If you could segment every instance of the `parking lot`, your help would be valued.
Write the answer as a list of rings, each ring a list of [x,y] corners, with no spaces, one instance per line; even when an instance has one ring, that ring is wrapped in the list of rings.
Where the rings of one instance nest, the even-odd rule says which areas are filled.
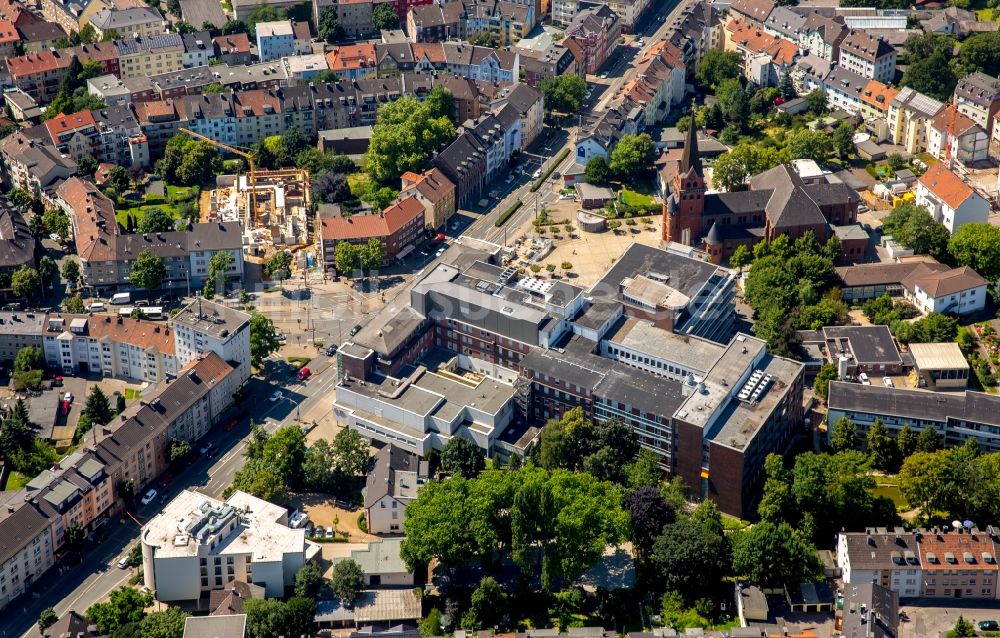
[[[1000,619],[1000,609],[996,605],[986,606],[982,600],[945,600],[928,599],[920,601],[920,606],[902,605],[899,610],[908,619],[900,624],[899,638],[937,638],[953,628],[960,614],[976,625],[979,621]]]

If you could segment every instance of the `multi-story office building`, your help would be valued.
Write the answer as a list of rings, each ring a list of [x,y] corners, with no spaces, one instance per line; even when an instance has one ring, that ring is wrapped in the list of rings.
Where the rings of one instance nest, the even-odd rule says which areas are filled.
[[[198,600],[204,594],[230,586],[236,580],[264,586],[266,597],[279,598],[295,583],[295,575],[305,563],[320,554],[319,546],[305,538],[305,530],[288,527],[288,510],[238,490],[224,502],[186,489],[144,526],[141,535],[144,585],[161,602]]]

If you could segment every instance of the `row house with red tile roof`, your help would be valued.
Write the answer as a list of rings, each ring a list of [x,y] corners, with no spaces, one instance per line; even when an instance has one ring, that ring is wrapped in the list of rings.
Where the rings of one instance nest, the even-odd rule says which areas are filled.
[[[679,104],[684,98],[686,70],[681,52],[665,39],[654,44],[637,65],[635,73],[622,87],[614,103],[630,102],[643,110],[644,127],[651,127],[662,121],[673,106]]]
[[[515,51],[501,50],[459,42],[419,43],[401,42],[389,44],[375,44],[375,55],[376,75],[381,78],[393,77],[408,72],[432,74],[436,71],[445,71],[466,78],[491,82],[513,82],[519,78],[519,54]]]
[[[335,270],[335,261],[336,247],[339,243],[364,244],[374,238],[382,244],[383,255],[386,263],[405,255],[404,250],[409,251],[423,235],[425,227],[425,207],[414,195],[408,195],[386,207],[383,211],[345,216],[340,214],[324,217],[320,211],[320,229],[317,248],[323,256],[326,270]]]
[[[22,39],[12,21],[8,20],[0,20],[0,54],[5,58],[13,57],[15,52],[15,44]]]
[[[6,64],[14,85],[40,103],[51,101],[57,93],[65,70],[69,65],[73,56],[70,51],[43,51],[5,59]]]
[[[61,114],[31,129],[45,134],[37,136],[50,142],[57,151],[79,161],[85,156],[91,156],[99,161],[117,165],[148,167],[150,163],[148,143],[132,110],[126,106],[111,106],[100,109],[69,114]]]
[[[442,228],[456,211],[455,186],[440,170],[433,168],[420,174],[413,173],[408,171],[401,176],[402,187],[401,196],[414,196],[424,207],[424,219],[426,224],[435,228]]]
[[[335,47],[326,54],[328,65],[331,71],[341,78],[350,80],[374,77],[377,72],[375,43],[358,43]]]

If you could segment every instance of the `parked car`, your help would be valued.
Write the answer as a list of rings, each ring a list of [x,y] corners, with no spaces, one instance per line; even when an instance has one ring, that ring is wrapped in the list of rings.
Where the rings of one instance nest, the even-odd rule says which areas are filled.
[[[271,402],[276,402],[282,399],[284,394],[280,391],[275,391],[269,398],[270,403]]]
[[[157,495],[157,491],[154,489],[149,489],[146,493],[141,500],[142,505],[147,505],[155,499]]]
[[[537,170],[532,173],[532,177],[533,179],[537,179],[540,178],[541,174],[541,170]]]
[[[996,631],[1000,630],[1000,623],[995,620],[984,620],[978,622],[978,626],[979,630],[984,631]]]
[[[305,528],[305,536],[308,538],[313,537],[314,529],[312,521],[307,521]]]
[[[61,241],[61,236],[55,233],[53,233],[49,235],[49,237],[52,241],[59,242]]]
[[[92,302],[87,308],[89,312],[101,312],[105,311],[105,304],[101,302]]]
[[[199,449],[199,454],[205,455],[212,449],[213,445],[211,442],[204,443]]]
[[[869,378],[867,374],[863,372],[861,372],[858,376],[859,381],[863,385],[871,385],[870,379]]]
[[[324,354],[327,356],[332,356],[336,354],[337,350],[337,346],[335,345],[330,345],[324,350]]]
[[[74,398],[72,393],[67,391],[64,395],[63,400],[67,402],[72,403],[73,399]]]
[[[894,387],[894,385],[892,379],[888,376],[884,376],[882,380],[884,386],[890,388]]]
[[[64,401],[61,404],[61,412],[62,416],[67,416],[69,413],[71,406],[70,402]]]
[[[63,384],[63,377],[60,375],[55,375],[52,380],[52,385],[55,387],[61,387]]]
[[[224,427],[224,431],[228,432],[233,430],[237,426],[239,422],[239,418],[232,418]]]
[[[356,324],[358,325],[353,326],[350,331],[350,336],[355,336],[362,328],[361,324]]]
[[[297,529],[304,526],[308,519],[308,515],[304,512],[296,510],[292,514],[289,518],[289,527],[293,529]]]
[[[121,558],[117,563],[117,567],[120,569],[127,569],[129,566],[127,557],[123,558]]]
[[[331,526],[327,526],[326,529],[325,534],[325,538],[329,539],[333,539],[335,536],[334,528]]]
[[[135,307],[148,307],[150,303],[146,300],[140,300],[135,302]]]
[[[559,196],[559,199],[564,200],[571,200],[575,198],[574,194],[568,193],[564,193]]]

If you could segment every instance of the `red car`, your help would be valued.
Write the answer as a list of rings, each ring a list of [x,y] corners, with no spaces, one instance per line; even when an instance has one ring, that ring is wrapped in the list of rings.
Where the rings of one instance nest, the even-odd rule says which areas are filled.
[[[311,370],[307,367],[305,367],[300,370],[298,374],[298,379],[303,382],[311,376]]]
[[[160,481],[159,484],[160,487],[163,488],[167,487],[173,479],[172,473],[166,473]]]
[[[70,410],[71,404],[69,401],[62,401],[61,406],[61,412],[63,416],[67,416]]]
[[[53,386],[60,387],[63,385],[63,377],[59,375],[55,375],[57,376],[54,376],[52,382]]]
[[[233,430],[239,423],[239,419],[234,418],[230,421],[224,426],[224,431],[228,432]]]

